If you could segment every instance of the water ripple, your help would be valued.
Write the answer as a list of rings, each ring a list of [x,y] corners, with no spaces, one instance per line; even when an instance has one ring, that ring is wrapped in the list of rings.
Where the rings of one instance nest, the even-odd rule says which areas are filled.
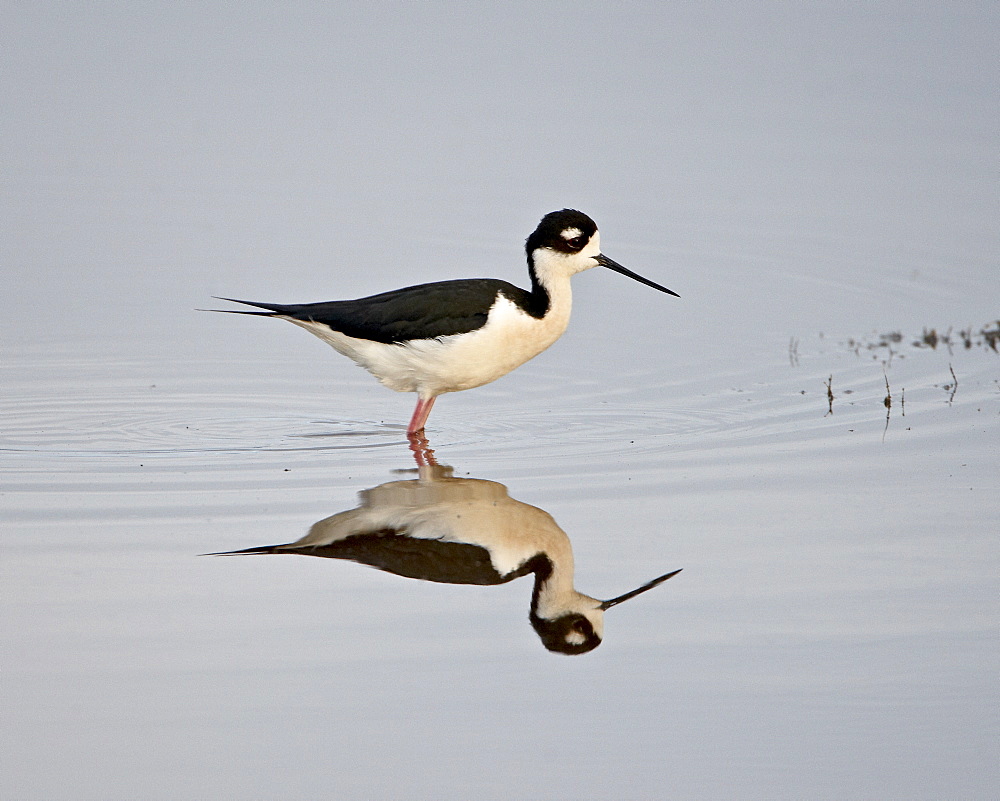
[[[582,375],[533,372],[517,380],[480,391],[474,413],[443,398],[429,431],[436,447],[514,453],[525,448],[565,452],[571,458],[633,457],[666,449],[701,449],[741,442],[839,436],[849,424],[879,426],[885,422],[887,381],[897,397],[891,413],[908,414],[912,426],[918,413],[947,405],[987,404],[998,396],[994,364],[959,366],[959,391],[955,394],[949,363],[903,361],[887,371],[868,360],[844,353],[812,356],[793,368],[776,361],[750,367],[730,361],[686,371],[632,371],[610,388]],[[353,386],[340,387],[333,395],[317,382],[292,392],[282,377],[248,375],[234,385],[231,374],[223,383],[219,364],[196,365],[169,390],[105,375],[100,364],[77,363],[69,382],[76,394],[68,398],[45,382],[21,382],[5,405],[0,432],[0,452],[61,458],[141,456],[180,457],[196,462],[198,455],[362,451],[406,446],[403,422],[330,418],[330,408],[356,409],[361,403]],[[831,415],[825,384],[830,380],[835,398]]]

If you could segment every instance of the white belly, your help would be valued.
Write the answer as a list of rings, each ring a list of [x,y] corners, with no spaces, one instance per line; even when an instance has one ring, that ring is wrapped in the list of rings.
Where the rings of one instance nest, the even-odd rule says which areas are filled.
[[[284,318],[308,330],[373,374],[384,385],[399,392],[417,392],[426,397],[473,388],[496,380],[540,353],[556,341],[568,325],[570,306],[568,298],[550,308],[545,317],[538,319],[526,314],[510,301],[501,296],[490,310],[487,324],[473,332],[428,340],[415,340],[402,344],[386,344],[350,337],[313,322]]]

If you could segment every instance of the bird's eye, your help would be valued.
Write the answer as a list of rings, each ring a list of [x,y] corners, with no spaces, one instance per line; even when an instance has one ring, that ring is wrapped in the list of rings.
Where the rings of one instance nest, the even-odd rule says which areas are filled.
[[[567,240],[567,244],[570,248],[574,250],[578,250],[582,249],[586,242],[586,238],[582,236],[578,236],[571,239]]]

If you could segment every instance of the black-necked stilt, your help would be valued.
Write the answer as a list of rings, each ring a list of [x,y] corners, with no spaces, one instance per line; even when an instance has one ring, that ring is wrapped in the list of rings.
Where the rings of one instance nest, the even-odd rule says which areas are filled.
[[[417,405],[407,428],[410,436],[422,431],[437,395],[482,386],[506,374],[551,346],[565,332],[571,312],[571,276],[597,266],[606,267],[665,293],[678,294],[627,269],[602,254],[596,224],[584,213],[566,208],[546,215],[525,242],[531,286],[530,292],[498,279],[463,279],[419,285],[354,300],[288,305],[219,298],[268,310],[261,312],[231,312],[282,318],[305,328],[373,374],[382,384],[396,391],[418,393]]]
[[[549,514],[540,509],[510,498],[504,485],[486,480],[453,478],[449,466],[421,466],[419,479],[389,482],[360,493],[360,507],[337,514],[315,523],[306,536],[293,543],[240,550],[213,555],[254,554],[297,554],[349,560],[402,576],[450,584],[498,585],[529,574],[535,575],[529,618],[534,629],[549,650],[575,655],[595,649],[603,639],[604,611],[658,585],[680,572],[675,570],[618,597],[604,601],[577,592],[574,587],[574,559],[569,538]]]

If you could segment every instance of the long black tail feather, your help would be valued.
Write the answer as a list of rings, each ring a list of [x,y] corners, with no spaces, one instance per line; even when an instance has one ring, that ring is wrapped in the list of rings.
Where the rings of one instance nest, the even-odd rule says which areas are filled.
[[[274,545],[270,546],[261,546],[226,552],[217,552],[201,554],[205,556],[228,555],[270,554],[283,552],[280,545]]]
[[[215,299],[242,304],[268,310],[268,311],[223,310],[215,309],[200,309],[200,311],[208,311],[224,313],[232,313],[263,316],[267,316],[286,315],[291,313],[291,307],[286,305],[269,303],[253,302],[223,297],[213,296]]]

